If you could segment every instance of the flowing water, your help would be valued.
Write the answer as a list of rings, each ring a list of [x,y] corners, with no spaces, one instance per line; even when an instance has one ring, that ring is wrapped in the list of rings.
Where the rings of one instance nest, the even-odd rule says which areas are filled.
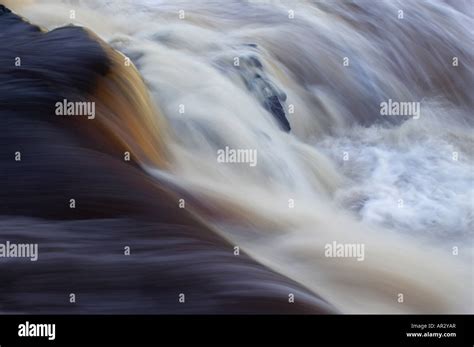
[[[233,244],[239,246],[260,263],[298,282],[324,298],[343,313],[440,313],[473,312],[473,261],[474,147],[472,110],[474,103],[473,39],[474,9],[471,1],[167,1],[163,0],[113,1],[14,1],[2,2],[29,21],[49,30],[71,23],[85,27],[132,60],[145,81],[155,111],[135,112],[132,108],[121,118],[108,118],[106,127],[122,142],[131,147],[149,176],[172,187],[179,198],[184,198],[192,213]],[[380,115],[380,104],[388,99],[421,103],[420,117]],[[325,257],[325,244],[338,243],[364,244],[365,260]],[[219,163],[216,152],[224,148],[256,150],[258,161],[254,167],[246,163]],[[279,99],[291,131],[265,105],[265,91]],[[121,136],[122,128],[134,128],[132,139]],[[255,87],[254,75],[262,76],[264,88]],[[116,73],[119,78],[128,69],[122,66]],[[458,57],[459,65],[453,66],[453,57]],[[106,91],[98,97],[107,99]]]

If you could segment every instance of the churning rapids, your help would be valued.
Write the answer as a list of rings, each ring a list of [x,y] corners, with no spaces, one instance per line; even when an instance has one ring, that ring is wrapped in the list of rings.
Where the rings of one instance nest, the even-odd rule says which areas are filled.
[[[96,1],[0,1],[30,22],[48,31],[71,23],[86,28],[133,62],[143,79],[150,97],[151,123],[157,127],[138,126],[131,118],[145,117],[139,110],[128,118],[107,120],[104,124],[131,148],[139,166],[155,184],[165,185],[184,201],[192,216],[265,267],[295,282],[332,304],[332,312],[355,313],[452,313],[473,312],[473,263],[474,145],[473,128],[474,84],[472,31],[474,25],[473,6],[471,1],[299,1],[168,1],[164,0]],[[381,103],[393,100],[420,103],[419,116],[381,115]],[[246,163],[222,163],[216,159],[219,149],[251,149],[258,157],[253,166]],[[324,246],[335,243],[363,245],[364,257],[327,257]],[[133,128],[127,136],[121,128]],[[96,117],[100,122],[101,112],[98,108]]]

